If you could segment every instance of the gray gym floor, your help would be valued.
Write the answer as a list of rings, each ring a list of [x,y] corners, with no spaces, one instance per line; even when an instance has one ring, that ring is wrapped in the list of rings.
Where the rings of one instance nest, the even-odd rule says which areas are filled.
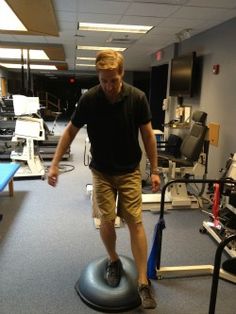
[[[74,286],[85,266],[94,259],[106,255],[97,230],[91,217],[91,203],[89,197],[86,193],[86,184],[92,183],[89,168],[84,166],[84,149],[86,134],[86,129],[82,129],[71,147],[72,154],[70,160],[62,162],[64,171],[60,176],[57,188],[50,187],[45,180],[18,180],[14,182],[15,194],[13,198],[8,197],[7,190],[0,194],[0,213],[4,215],[0,225],[0,314],[84,314],[97,312],[83,303],[75,291]],[[161,266],[172,266],[213,264],[217,243],[207,234],[202,234],[198,231],[204,220],[209,218],[199,210],[193,209],[169,211],[165,216],[166,228],[163,232],[163,240]],[[172,279],[152,280],[152,285],[158,304],[157,309],[144,311],[141,307],[126,313],[193,314],[204,314],[208,312],[212,276]],[[236,306],[235,293],[235,287],[232,283],[220,280],[219,284],[216,313],[223,314],[230,314],[235,313]],[[128,231],[126,225],[116,229],[118,238],[117,248],[120,254],[131,257]],[[143,216],[148,238],[149,248],[151,245],[154,227],[158,220],[159,215],[150,211],[144,211]],[[60,133],[65,126],[65,122],[58,122],[54,132]],[[73,171],[66,171],[71,169],[70,165],[75,167]],[[49,164],[45,162],[45,167]]]

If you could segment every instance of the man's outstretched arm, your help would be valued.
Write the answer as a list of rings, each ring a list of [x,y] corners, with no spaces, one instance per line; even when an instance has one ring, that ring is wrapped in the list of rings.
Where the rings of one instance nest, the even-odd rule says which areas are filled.
[[[69,122],[62,135],[60,139],[56,148],[52,162],[48,172],[48,184],[55,187],[58,181],[59,169],[58,167],[61,160],[63,156],[73,141],[75,137],[79,130],[79,128],[77,128],[70,122]]]

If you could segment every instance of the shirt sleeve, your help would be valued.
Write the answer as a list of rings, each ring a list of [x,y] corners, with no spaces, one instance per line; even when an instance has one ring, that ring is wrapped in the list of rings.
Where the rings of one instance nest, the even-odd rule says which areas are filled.
[[[147,124],[147,123],[151,121],[152,117],[152,116],[149,103],[148,102],[146,95],[142,92],[139,96],[139,102],[138,100],[139,105],[138,116],[138,121],[139,125]]]
[[[88,98],[84,95],[86,94],[82,95],[79,101],[77,106],[74,111],[71,117],[71,121],[74,126],[78,128],[80,128],[87,124],[87,114],[86,98]]]

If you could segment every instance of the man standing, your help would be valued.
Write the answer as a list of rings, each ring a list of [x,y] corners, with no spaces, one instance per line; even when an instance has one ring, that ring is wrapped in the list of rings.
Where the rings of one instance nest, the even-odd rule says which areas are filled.
[[[156,141],[151,124],[151,115],[147,99],[143,92],[123,81],[124,69],[124,60],[121,54],[112,50],[105,50],[98,53],[96,59],[96,68],[100,84],[92,88],[80,98],[78,105],[59,142],[48,174],[48,183],[54,187],[57,183],[59,171],[58,166],[62,157],[81,128],[86,124],[88,135],[91,145],[91,160],[90,167],[93,178],[93,197],[97,207],[101,221],[100,230],[100,235],[106,249],[108,256],[105,278],[109,286],[114,287],[119,286],[122,270],[122,264],[116,249],[116,241],[115,220],[117,214],[127,223],[130,233],[131,247],[138,273],[138,291],[142,301],[143,308],[156,308],[156,302],[152,295],[147,275],[147,241],[142,219],[142,197],[141,176],[139,168],[142,153],[139,144],[138,135],[140,131],[144,145],[151,167],[151,173],[152,191],[155,192],[159,189],[160,183],[157,167],[157,154]],[[116,197],[118,197],[118,202],[116,207]]]

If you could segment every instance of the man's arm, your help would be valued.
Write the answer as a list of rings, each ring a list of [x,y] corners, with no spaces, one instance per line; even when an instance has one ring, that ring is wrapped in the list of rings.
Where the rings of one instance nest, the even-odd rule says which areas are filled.
[[[76,128],[71,122],[69,122],[62,135],[58,143],[48,174],[48,181],[49,185],[56,186],[58,179],[59,171],[58,166],[60,161],[74,139],[80,128]]]
[[[151,168],[151,172],[152,190],[154,192],[158,191],[160,187],[160,180],[158,172],[158,164],[157,147],[156,138],[153,131],[151,124],[151,122],[148,123],[140,126],[140,130],[145,149],[148,158],[150,163]]]

